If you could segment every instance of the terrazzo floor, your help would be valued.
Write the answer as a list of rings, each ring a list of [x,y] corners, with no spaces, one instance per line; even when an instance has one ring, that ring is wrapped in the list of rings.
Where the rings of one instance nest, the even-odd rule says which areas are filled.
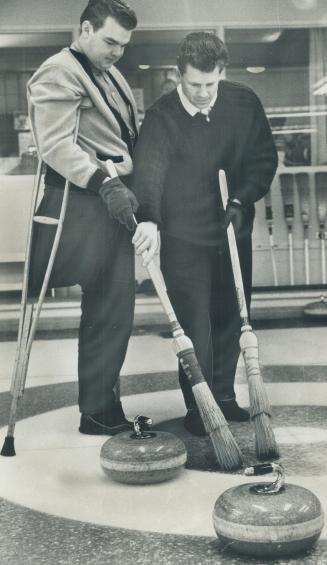
[[[215,501],[223,490],[250,480],[240,472],[228,473],[219,471],[209,438],[194,438],[183,429],[184,404],[177,383],[176,360],[166,334],[150,331],[132,336],[122,373],[121,388],[123,406],[128,417],[141,413],[154,419],[155,429],[172,432],[184,441],[188,455],[186,467],[175,480],[155,485],[135,486],[114,483],[101,470],[99,455],[105,438],[80,435],[77,430],[79,421],[76,374],[77,339],[36,341],[33,347],[25,395],[19,409],[19,419],[15,435],[16,458],[0,458],[0,562],[4,565],[19,565],[25,563],[36,565],[66,564],[71,565],[189,564],[196,563],[200,565],[287,564],[327,565],[327,530],[326,525],[317,545],[310,551],[292,558],[277,560],[239,556],[225,549],[216,538],[212,522],[212,513]],[[288,482],[309,488],[318,496],[327,515],[327,364],[326,331],[324,327],[258,330],[262,371],[273,410],[273,424]],[[0,442],[5,437],[10,400],[10,376],[15,350],[15,342],[0,342]],[[252,424],[230,424],[231,430],[243,453],[245,465],[256,463]],[[244,372],[241,362],[237,374],[236,392],[240,404],[247,407],[249,400]]]

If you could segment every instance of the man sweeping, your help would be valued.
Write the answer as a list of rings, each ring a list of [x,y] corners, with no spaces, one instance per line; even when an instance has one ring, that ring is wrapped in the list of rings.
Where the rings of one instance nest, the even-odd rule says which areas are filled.
[[[137,135],[136,108],[131,89],[114,65],[123,54],[137,21],[134,11],[122,0],[90,0],[80,19],[80,36],[72,45],[44,62],[28,83],[29,114],[38,151],[45,164],[45,193],[37,214],[58,218],[66,179],[70,181],[69,200],[61,239],[50,282],[50,287],[81,285],[82,295],[78,369],[79,382],[80,432],[87,434],[113,434],[130,429],[131,425],[126,419],[120,402],[113,391],[125,357],[133,322],[135,277],[134,272],[134,250],[131,239],[134,228],[133,214],[137,208],[137,201],[128,187],[128,178],[132,170],[132,152]],[[41,286],[53,241],[55,228],[48,225],[37,225],[34,232],[31,262],[30,292],[36,293]],[[109,179],[105,163],[109,159],[115,162],[120,178]]]
[[[251,236],[255,212],[254,203],[265,195],[269,189],[277,166],[277,155],[269,125],[260,101],[251,88],[221,79],[220,75],[227,62],[227,52],[224,44],[216,35],[206,32],[198,32],[187,35],[180,45],[177,62],[181,84],[172,92],[162,97],[147,111],[141,130],[134,158],[133,189],[139,201],[138,226],[133,241],[139,254],[147,251],[146,263],[152,258],[158,243],[158,229],[161,236],[161,266],[169,295],[181,326],[192,341],[202,370],[226,419],[230,421],[247,421],[250,414],[236,403],[234,387],[235,375],[239,352],[240,320],[226,235],[226,228],[232,220],[236,234],[248,309],[250,305],[252,278],[252,247]],[[193,435],[204,435],[205,431],[187,377],[180,365],[179,378],[187,410],[184,426]],[[218,183],[218,169],[226,170],[230,195],[226,213],[223,208]]]

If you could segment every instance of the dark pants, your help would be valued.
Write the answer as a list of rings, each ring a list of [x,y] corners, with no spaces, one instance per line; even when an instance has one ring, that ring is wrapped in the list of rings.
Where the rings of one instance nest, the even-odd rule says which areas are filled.
[[[161,239],[161,266],[171,301],[178,319],[185,333],[193,343],[200,366],[216,400],[225,400],[235,398],[234,386],[235,374],[239,355],[240,319],[228,246],[214,247],[198,246],[178,239],[163,235]],[[252,250],[251,235],[238,242],[239,253],[248,309],[250,305],[252,278]],[[181,366],[179,366],[179,379],[187,408],[195,408],[195,402],[191,387]]]
[[[106,207],[98,195],[85,191],[71,190],[62,234],[50,281],[49,287],[71,286],[77,284],[82,287],[81,320],[79,334],[79,360],[78,364],[79,388],[79,410],[87,415],[110,410],[116,400],[113,390],[123,364],[133,323],[135,290],[134,253],[130,232],[116,221],[109,220]],[[30,294],[35,294],[42,283],[55,232],[55,227],[37,224],[34,231],[31,263]],[[59,216],[63,190],[52,187],[47,188],[37,213],[54,217]]]

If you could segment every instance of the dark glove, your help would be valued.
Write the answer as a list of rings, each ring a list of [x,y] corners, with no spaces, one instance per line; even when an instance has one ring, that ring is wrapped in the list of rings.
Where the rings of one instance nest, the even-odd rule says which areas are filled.
[[[240,232],[242,227],[243,221],[243,208],[242,204],[234,201],[229,200],[227,204],[223,226],[222,225],[223,229],[227,229],[228,225],[232,222],[236,237]]]
[[[104,182],[99,189],[99,193],[107,207],[109,217],[116,220],[127,227],[127,230],[134,231],[135,225],[133,214],[137,211],[138,203],[132,191],[128,189],[120,179],[118,176]]]

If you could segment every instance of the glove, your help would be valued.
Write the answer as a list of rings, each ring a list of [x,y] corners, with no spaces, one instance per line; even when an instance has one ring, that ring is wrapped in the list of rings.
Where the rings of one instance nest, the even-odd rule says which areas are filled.
[[[133,214],[138,210],[138,203],[132,191],[128,189],[120,179],[119,177],[115,177],[104,182],[99,189],[99,193],[107,207],[109,217],[116,220],[127,227],[128,231],[134,231],[135,225]]]
[[[231,221],[232,222],[236,237],[240,232],[242,227],[243,221],[243,208],[242,204],[236,201],[229,200],[225,212],[225,216],[222,228],[226,230]]]

